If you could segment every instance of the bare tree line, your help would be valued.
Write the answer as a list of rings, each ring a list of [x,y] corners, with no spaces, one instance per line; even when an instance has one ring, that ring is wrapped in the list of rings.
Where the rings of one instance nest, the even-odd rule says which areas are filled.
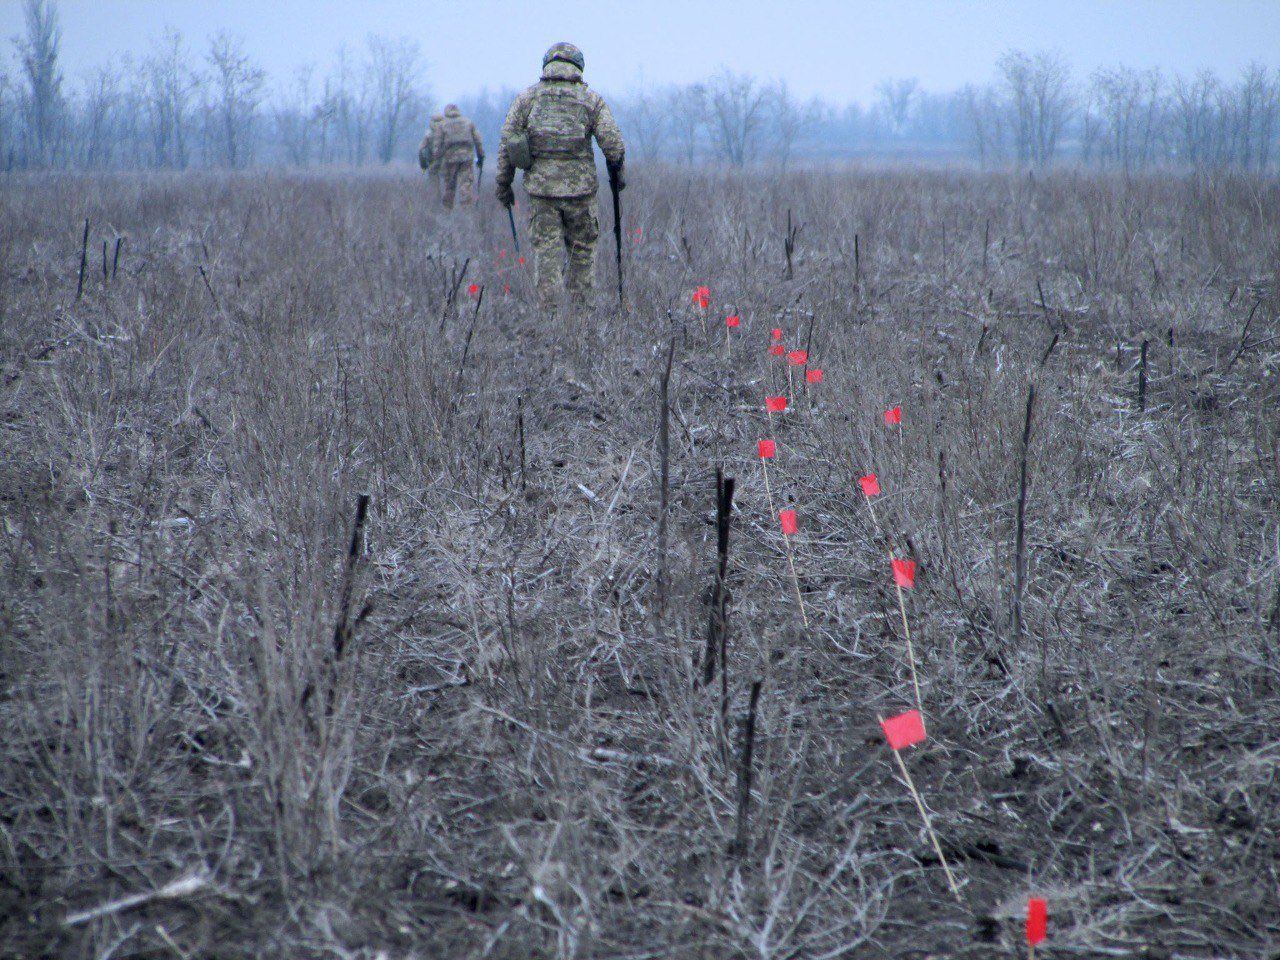
[[[282,84],[269,84],[266,71],[246,52],[242,39],[220,31],[198,49],[172,28],[166,28],[141,58],[126,55],[95,69],[76,86],[68,85],[60,63],[61,30],[54,0],[23,0],[26,34],[13,40],[19,70],[0,60],[0,163],[4,168],[73,169],[243,167],[261,163],[386,163],[413,150],[430,105],[430,91],[423,81],[424,66],[418,45],[407,39],[369,35],[362,50],[339,49],[327,73],[304,67]]]
[[[612,99],[636,158],[681,163],[717,162],[739,167],[752,163],[876,155],[974,159],[983,165],[1043,168],[1062,161],[1131,172],[1157,168],[1274,169],[1280,128],[1280,71],[1254,62],[1234,82],[1206,70],[1189,77],[1116,65],[1077,80],[1067,59],[1059,53],[1014,51],[998,59],[992,81],[945,93],[925,92],[915,77],[887,78],[870,106],[797,100],[783,80],[765,80],[723,68],[700,82],[639,89]],[[131,168],[242,167],[259,163],[353,165],[410,161],[431,107],[421,52],[412,40],[369,36],[362,49],[340,48],[326,71],[310,65],[274,83],[231,34],[219,33],[198,49],[167,28],[142,58],[123,57],[92,71],[73,86],[66,83],[59,60],[61,35],[54,0],[23,0],[26,34],[14,40],[14,64],[0,63],[0,164],[7,168]],[[459,102],[493,144],[514,91],[486,89]]]

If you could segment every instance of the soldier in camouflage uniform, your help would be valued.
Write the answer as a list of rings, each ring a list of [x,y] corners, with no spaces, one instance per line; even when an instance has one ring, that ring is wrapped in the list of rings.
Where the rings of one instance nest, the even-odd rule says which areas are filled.
[[[520,94],[511,106],[502,129],[496,174],[497,198],[506,207],[513,205],[515,165],[507,147],[513,136],[525,135],[532,161],[523,178],[530,210],[530,231],[535,257],[535,280],[540,306],[554,310],[561,296],[563,253],[568,252],[568,291],[576,306],[588,305],[593,287],[596,244],[599,232],[596,197],[599,183],[590,139],[594,136],[621,188],[625,146],[611,111],[600,95],[589,89],[583,79],[584,59],[580,50],[570,43],[555,43],[544,56],[541,81]]]
[[[482,163],[485,155],[482,139],[475,125],[463,115],[456,105],[450,103],[446,108],[441,122],[433,135],[432,144],[433,159],[438,158],[441,168],[444,207],[449,210],[454,206],[455,196],[460,196],[461,203],[468,206],[474,202],[475,169],[472,164],[473,150],[476,164]]]
[[[419,146],[419,161],[421,168],[428,174],[428,180],[438,188],[440,187],[440,173],[441,167],[439,155],[433,155],[433,143],[437,129],[444,120],[444,116],[441,112],[431,116],[429,126]]]

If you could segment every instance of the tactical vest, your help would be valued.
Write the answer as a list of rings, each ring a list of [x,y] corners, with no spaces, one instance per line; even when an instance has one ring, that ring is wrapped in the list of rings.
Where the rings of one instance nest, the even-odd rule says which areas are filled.
[[[526,126],[532,158],[592,159],[591,140],[592,117],[590,109],[584,99],[582,85],[573,83],[544,83],[537,88]]]

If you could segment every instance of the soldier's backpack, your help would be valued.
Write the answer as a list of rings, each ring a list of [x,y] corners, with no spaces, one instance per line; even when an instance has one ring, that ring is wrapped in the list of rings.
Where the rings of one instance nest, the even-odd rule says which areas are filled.
[[[432,148],[428,139],[420,147],[418,154],[418,161],[421,169],[425,171],[429,168],[432,160]]]
[[[535,157],[551,157],[565,159],[588,159],[592,158],[591,141],[592,118],[590,109],[584,101],[581,84],[553,84],[543,86],[538,89],[533,101],[526,126],[531,154]]]

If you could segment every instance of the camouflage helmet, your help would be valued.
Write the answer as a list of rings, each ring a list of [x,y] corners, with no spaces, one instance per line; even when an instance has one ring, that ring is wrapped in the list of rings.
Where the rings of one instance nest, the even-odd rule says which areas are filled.
[[[572,64],[580,70],[585,70],[584,57],[580,49],[571,43],[559,42],[549,48],[543,58],[543,67],[554,61],[560,61]]]

